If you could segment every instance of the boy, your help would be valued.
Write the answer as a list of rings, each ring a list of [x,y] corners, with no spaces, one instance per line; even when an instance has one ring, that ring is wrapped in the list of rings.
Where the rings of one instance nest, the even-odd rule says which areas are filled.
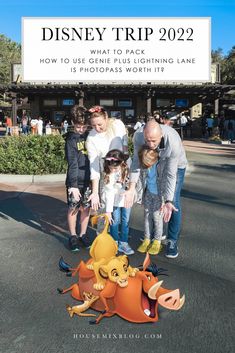
[[[90,248],[91,243],[87,234],[86,233],[89,220],[90,206],[87,200],[89,192],[90,178],[90,167],[87,152],[85,146],[85,142],[88,134],[87,130],[88,124],[86,109],[75,104],[71,111],[72,117],[73,132],[69,132],[66,137],[65,151],[66,159],[68,164],[66,182],[67,191],[68,211],[67,217],[70,235],[69,240],[69,246],[72,252],[79,251],[79,239],[86,249]],[[76,233],[77,216],[79,210],[80,212],[80,233],[79,238]]]

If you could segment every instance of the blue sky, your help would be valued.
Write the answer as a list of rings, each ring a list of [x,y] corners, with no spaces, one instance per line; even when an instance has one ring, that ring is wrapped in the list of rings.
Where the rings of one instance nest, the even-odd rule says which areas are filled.
[[[195,17],[211,17],[212,21],[212,49],[222,48],[225,55],[235,44],[235,0],[164,0],[93,0],[19,0],[0,0],[0,33],[5,35],[17,42],[21,42],[21,17],[104,17]]]

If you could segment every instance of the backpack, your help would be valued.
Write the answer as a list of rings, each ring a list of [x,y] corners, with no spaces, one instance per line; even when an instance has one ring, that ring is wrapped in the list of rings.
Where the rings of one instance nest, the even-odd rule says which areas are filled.
[[[231,120],[229,120],[228,125],[228,130],[233,130],[233,124]]]

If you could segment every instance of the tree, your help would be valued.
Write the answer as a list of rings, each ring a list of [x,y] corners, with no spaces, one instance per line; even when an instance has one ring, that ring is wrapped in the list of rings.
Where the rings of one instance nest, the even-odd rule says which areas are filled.
[[[235,46],[233,46],[226,57],[225,56],[224,62],[222,75],[223,79],[223,83],[234,85],[235,83]]]
[[[223,51],[221,48],[216,49],[218,50],[212,50],[211,55],[212,63],[221,64],[223,61],[224,60]]]
[[[221,83],[224,84],[231,84],[231,85],[235,84],[235,47],[234,45],[226,57],[225,55],[224,57],[221,47],[216,50],[211,52],[212,63],[216,63],[220,64],[221,79]]]
[[[11,83],[11,65],[12,63],[21,62],[21,45],[13,41],[2,34],[0,34],[0,84],[7,84]]]

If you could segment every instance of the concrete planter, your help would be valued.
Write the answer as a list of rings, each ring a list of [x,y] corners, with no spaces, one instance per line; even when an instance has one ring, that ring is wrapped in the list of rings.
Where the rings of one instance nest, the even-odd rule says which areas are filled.
[[[59,174],[39,175],[20,175],[4,174],[0,174],[0,183],[38,183],[61,182],[65,182],[66,175],[64,174]]]

